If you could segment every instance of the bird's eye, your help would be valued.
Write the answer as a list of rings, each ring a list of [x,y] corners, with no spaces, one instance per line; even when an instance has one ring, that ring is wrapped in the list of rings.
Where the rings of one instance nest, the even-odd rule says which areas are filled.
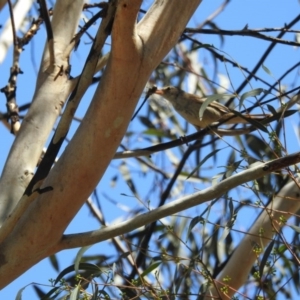
[[[171,90],[171,87],[167,87],[166,90],[169,90],[167,91]]]

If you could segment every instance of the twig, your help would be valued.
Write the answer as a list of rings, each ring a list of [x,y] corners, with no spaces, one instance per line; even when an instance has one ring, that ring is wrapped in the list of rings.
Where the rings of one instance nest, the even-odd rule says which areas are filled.
[[[41,15],[44,20],[46,26],[47,38],[49,51],[50,61],[50,65],[51,67],[54,63],[55,65],[55,51],[54,46],[53,33],[51,24],[48,12],[47,5],[45,0],[39,0]]]
[[[260,59],[256,65],[250,73],[248,77],[244,80],[238,88],[237,87],[236,93],[240,93],[248,83],[255,75],[273,49],[277,44],[278,43],[273,41],[266,50],[264,54],[262,55]],[[296,15],[298,16],[288,24],[286,24],[285,29],[278,34],[277,38],[280,39],[286,32],[286,30],[290,28],[296,24],[300,19],[300,15]],[[234,100],[232,99],[231,98],[228,102],[228,105]]]
[[[10,76],[7,85],[3,88],[0,91],[5,94],[7,101],[6,105],[8,113],[11,123],[11,133],[16,134],[18,133],[20,126],[19,109],[16,100],[16,86],[17,78],[18,74],[22,74],[23,73],[19,67],[19,60],[22,49],[19,44],[17,38],[14,20],[13,10],[12,5],[10,0],[8,2],[12,26],[13,42],[14,46],[13,55],[13,64],[10,71]]]
[[[262,34],[256,30],[247,29],[247,28],[240,30],[232,30],[212,29],[208,29],[186,28],[184,32],[187,33],[191,33],[212,34],[226,35],[233,36],[248,36],[277,43],[283,44],[291,46],[295,46],[299,47],[300,43],[293,41],[284,40],[277,37],[267,36],[263,34]],[[282,28],[282,32],[287,32],[289,31],[284,29],[286,28]]]
[[[231,0],[226,0],[215,10],[217,11],[214,11],[211,15],[206,18],[204,22],[200,25],[199,24],[199,28],[203,28],[207,23],[209,23],[221,13],[229,3],[230,1]]]
[[[10,8],[13,33],[14,46],[13,57],[13,64],[8,82],[8,84],[0,90],[0,91],[4,93],[7,99],[7,114],[1,114],[2,118],[6,118],[7,120],[11,119],[11,133],[16,134],[18,133],[20,126],[20,119],[19,112],[29,107],[28,104],[18,107],[16,100],[16,84],[18,75],[23,73],[19,67],[20,56],[23,50],[23,47],[28,44],[39,29],[41,24],[44,22],[41,16],[36,20],[33,20],[31,26],[22,38],[18,38],[15,31],[14,20],[12,12]],[[48,15],[52,15],[52,10],[50,10]],[[8,6],[11,8],[11,4],[9,0],[10,5]]]
[[[216,134],[222,136],[233,136],[246,134],[258,129],[252,125],[246,128],[238,128],[226,129],[218,128],[219,124],[212,124],[212,126],[208,127],[190,135],[182,137],[176,140],[153,146],[147,148],[121,152],[116,153],[113,159],[121,159],[134,157],[145,156],[149,156],[154,153],[162,151],[185,144],[188,144],[189,142],[201,139],[207,134]],[[266,124],[280,119],[283,117],[287,117],[295,113],[297,110],[279,110],[276,114],[266,118],[259,123]],[[293,99],[292,102],[289,102],[288,107],[292,106],[294,104],[299,100],[297,95],[297,99]]]
[[[99,18],[103,18],[106,16],[107,12],[107,6],[108,8],[107,4],[102,10],[98,12],[87,22],[86,22],[84,26],[80,27],[80,30],[74,37],[71,41],[69,47],[68,46],[65,52],[68,53],[72,51],[75,44],[75,50],[80,41],[80,39],[84,33],[87,33],[88,28],[90,28]],[[93,38],[92,39],[93,41]]]
[[[230,63],[233,67],[237,67],[241,69],[243,71],[250,75],[252,73],[246,67],[242,66],[236,62],[226,57],[226,62]],[[214,54],[214,57],[222,62],[224,62],[224,56],[218,53],[214,48],[215,47],[206,47],[206,50],[212,53],[213,56]],[[193,42],[198,45],[203,45],[203,43],[202,43],[197,40],[192,38],[185,34],[182,35],[182,36],[187,39]],[[271,84],[270,84],[266,81],[258,76],[254,74],[253,73],[253,77],[257,80],[261,82],[270,87],[271,87]],[[278,89],[274,89],[278,92],[280,92]],[[194,75],[198,75],[198,76],[200,75],[196,74]],[[177,66],[178,68],[178,65]]]
[[[103,215],[101,211],[96,207],[91,198],[88,198],[86,202],[87,205],[92,213],[95,217],[99,221],[101,225],[106,226],[107,226]],[[114,237],[113,239],[112,237],[112,242],[116,249],[123,254],[125,254],[126,253],[126,249],[124,249],[122,242],[120,238],[121,237]],[[134,262],[132,257],[133,256],[127,255],[123,257],[125,257],[131,266],[134,266]]]

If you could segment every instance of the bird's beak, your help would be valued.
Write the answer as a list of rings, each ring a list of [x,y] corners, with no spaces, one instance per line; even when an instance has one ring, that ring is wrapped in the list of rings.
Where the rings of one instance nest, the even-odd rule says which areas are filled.
[[[165,95],[164,94],[163,90],[157,90],[156,89],[155,94],[161,95]]]

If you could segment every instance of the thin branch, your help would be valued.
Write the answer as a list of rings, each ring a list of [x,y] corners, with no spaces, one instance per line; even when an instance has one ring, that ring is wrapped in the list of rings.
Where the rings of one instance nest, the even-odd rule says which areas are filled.
[[[185,164],[187,160],[190,156],[193,151],[202,146],[201,143],[202,138],[190,146],[188,148],[185,152],[181,160],[174,173],[167,186],[161,195],[158,207],[162,207],[165,203],[171,191],[172,187],[173,187]],[[157,219],[156,221],[152,223],[146,228],[145,233],[141,241],[140,245],[140,249],[136,257],[136,264],[138,267],[142,266],[145,260],[147,254],[145,253],[144,249],[147,249],[152,236],[155,230],[157,223]],[[128,280],[132,280],[136,275],[136,273],[137,269],[133,268]]]
[[[251,31],[256,32],[280,32],[284,31],[288,33],[300,33],[300,30],[298,30],[288,29],[284,27],[281,27],[277,28],[265,28],[255,29],[251,29]]]
[[[236,62],[226,57],[226,62],[230,63],[233,67],[235,67],[239,68],[243,71],[250,75],[252,73],[246,67],[242,66]],[[206,47],[206,50],[212,53],[213,56],[217,59],[222,62],[224,62],[224,56],[220,54],[212,47]],[[253,77],[257,80],[263,83],[267,86],[271,87],[272,85],[265,80],[261,78],[255,74],[253,74]],[[189,35],[183,34],[182,36],[187,39],[193,42],[198,45],[202,45],[204,44],[195,39],[188,36]],[[281,92],[278,89],[274,88],[277,92]]]
[[[203,23],[198,26],[199,28],[203,28],[207,23],[209,23],[221,13],[226,7],[230,2],[230,0],[225,0],[211,15],[207,17]]]
[[[16,84],[18,75],[23,73],[19,67],[19,63],[20,55],[22,51],[22,46],[18,42],[16,30],[12,5],[10,0],[8,2],[10,14],[13,39],[14,50],[13,53],[13,63],[10,72],[10,76],[7,84],[3,89],[2,87],[0,91],[5,94],[7,101],[6,105],[8,113],[11,123],[11,133],[17,134],[20,128],[20,124],[19,111],[16,99],[16,88],[17,88]]]
[[[13,32],[14,42],[14,47],[13,66],[11,69],[11,74],[9,80],[9,82],[6,87],[2,88],[0,91],[6,94],[7,102],[7,114],[2,114],[2,118],[11,119],[11,125],[10,129],[12,134],[17,134],[20,127],[20,119],[19,112],[29,107],[29,105],[24,105],[18,108],[16,101],[16,87],[17,75],[22,72],[19,67],[19,63],[21,52],[23,51],[23,47],[29,43],[40,28],[40,26],[43,22],[41,15],[37,20],[33,20],[31,26],[27,31],[22,38],[18,38],[15,31]],[[15,28],[12,14],[12,28]],[[49,12],[50,16],[52,13],[52,9]]]
[[[165,177],[165,179],[170,177],[167,173],[162,170],[150,162],[138,157],[136,157],[137,161],[138,161],[142,164],[143,164],[149,168],[150,169],[163,176],[164,179]],[[124,147],[126,146],[120,145],[121,148],[126,149],[123,153],[129,151]]]
[[[93,17],[86,22],[84,26],[80,27],[80,30],[74,37],[71,41],[65,52],[67,53],[65,54],[71,53],[74,47],[74,45],[76,50],[78,44],[79,44],[81,38],[94,23],[100,18],[105,18],[107,14],[108,9],[108,5],[106,2],[106,4],[101,11],[97,12]]]
[[[86,202],[86,203],[92,213],[95,217],[100,223],[101,225],[106,226],[108,225],[106,223],[103,215],[99,210],[94,204],[91,198],[87,198],[89,199]],[[118,252],[121,253],[125,254],[127,251],[124,247],[120,238],[121,237],[115,236],[117,237],[112,238],[112,242]],[[127,255],[123,257],[127,259],[127,260],[131,266],[134,266],[135,264],[131,255]]]
[[[186,28],[184,32],[187,33],[191,33],[212,34],[224,35],[235,36],[248,36],[261,39],[264,40],[270,41],[276,43],[283,44],[291,46],[295,46],[299,47],[300,43],[293,41],[283,40],[283,39],[270,36],[267,36],[260,33],[256,30],[247,29],[237,30],[233,30],[213,29],[204,29],[190,28]],[[282,32],[287,32],[289,31],[284,29],[283,27]]]
[[[300,162],[300,152],[299,152],[271,161],[252,166],[248,169],[223,180],[213,186],[191,195],[183,197],[156,209],[138,216],[126,221],[97,230],[78,234],[64,235],[58,247],[60,250],[86,246],[106,240],[119,235],[124,234],[146,225],[160,219],[171,215],[178,212],[195,206],[216,198],[220,197],[231,189],[249,181],[260,178],[269,174]]]
[[[14,1],[13,7],[14,13],[13,12],[14,16],[15,31],[17,32],[21,27],[23,25],[27,23],[26,15],[31,8],[33,4],[34,0],[24,0],[22,1]],[[0,47],[0,63],[2,63],[4,59],[7,54],[9,48],[13,42],[13,36],[11,33],[12,31],[11,20],[7,20],[4,27],[1,32]],[[6,0],[3,1],[7,2]]]
[[[14,18],[13,8],[12,5],[11,0],[6,1],[8,2],[9,10],[11,21],[12,30],[13,38],[13,42],[14,46],[17,46],[17,41],[16,30]]]
[[[45,0],[39,0],[41,15],[45,23],[46,27],[47,36],[48,46],[50,58],[50,66],[55,63],[55,55],[54,42],[54,38],[51,23],[48,12],[47,5]]]
[[[264,54],[262,55],[260,59],[256,65],[250,73],[248,77],[243,81],[241,85],[237,88],[236,93],[240,93],[244,88],[251,80],[264,62],[273,49],[277,44],[276,42],[272,42],[266,50]],[[288,24],[286,24],[285,28],[288,29],[295,25],[300,19],[300,15],[296,15],[298,16]],[[287,31],[283,31],[279,33],[277,37],[279,40],[286,32]],[[234,99],[230,99],[228,102],[229,105],[233,100]]]
[[[279,82],[280,82],[289,74],[298,67],[300,66],[300,62],[298,62],[295,64],[290,68],[283,73],[276,81],[276,82],[269,87],[268,91],[261,96],[258,101],[261,104],[263,104],[262,100],[273,90],[278,83]],[[294,91],[290,91],[286,93],[282,93],[279,91],[281,97],[284,96],[288,97],[289,98],[288,94]],[[298,87],[293,90],[299,89],[299,87]]]
[[[0,111],[0,122],[2,122],[5,127],[9,130],[11,130],[11,127],[8,121],[7,122],[7,117],[6,115],[8,114],[2,114]]]
[[[207,134],[216,134],[222,136],[234,136],[246,134],[257,130],[257,128],[253,126],[250,126],[246,128],[238,128],[224,129],[218,128],[219,125],[211,124],[213,125],[190,135],[179,138],[179,139],[157,145],[149,147],[142,149],[120,152],[116,153],[113,159],[122,159],[126,158],[144,156],[148,156],[154,153],[162,151],[182,145],[187,144],[192,141],[201,139]],[[260,124],[267,124],[273,121],[278,120],[283,117],[287,117],[295,113],[295,110],[286,111],[286,110],[281,111],[281,108],[276,114],[261,121]],[[289,107],[299,101],[295,98],[289,103]]]

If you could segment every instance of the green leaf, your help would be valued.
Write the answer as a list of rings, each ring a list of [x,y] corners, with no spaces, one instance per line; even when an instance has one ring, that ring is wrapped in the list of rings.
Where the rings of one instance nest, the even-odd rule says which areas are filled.
[[[272,259],[271,258],[270,256],[275,243],[275,240],[272,240],[270,244],[269,244],[267,248],[264,252],[263,256],[259,265],[260,278],[262,278],[264,268],[268,260]]]
[[[254,97],[261,94],[264,90],[265,89],[259,88],[255,89],[254,89],[250,91],[246,92],[245,93],[241,95],[240,99],[239,108],[241,110],[243,103],[245,99],[250,97]]]
[[[220,179],[224,178],[224,174],[227,172],[223,172],[219,173],[212,177],[212,181],[210,182],[212,182],[212,186],[214,186],[220,182],[221,180],[218,179],[222,178]]]
[[[154,128],[156,128],[155,126],[148,117],[141,116],[137,117],[139,118],[140,122],[148,128],[156,129]]]
[[[157,261],[153,263],[141,274],[141,277],[143,277],[147,275],[157,268],[161,263],[161,261]]]
[[[155,129],[151,128],[153,129],[148,129],[144,131],[143,130],[143,134],[152,136],[161,137],[169,137],[169,136],[166,132],[166,131],[159,129]]]
[[[215,47],[211,44],[204,44],[200,43],[200,44],[194,47],[193,50],[196,50],[202,48],[213,48]]]
[[[277,113],[276,109],[272,106],[268,104],[267,105],[267,106],[269,110],[273,115],[277,114]]]
[[[193,228],[197,223],[201,222],[202,225],[203,223],[203,229],[206,223],[211,210],[211,207],[219,200],[217,199],[215,200],[213,200],[204,210],[200,215],[192,219],[191,221],[188,229],[186,241],[188,240],[190,233]],[[205,214],[207,214],[207,217],[205,218],[201,217]]]
[[[91,300],[106,299],[108,300],[111,299],[107,292],[103,290],[102,290],[97,293],[99,294],[94,293],[93,298]],[[100,298],[99,297],[97,297],[101,295],[105,296]],[[95,295],[95,299],[94,297]]]
[[[285,113],[279,112],[277,112],[270,117],[266,118],[267,119],[260,121],[263,123],[269,123],[273,121],[278,121],[284,117],[288,117],[292,115],[297,112],[300,112],[297,110],[287,110],[285,111],[283,112]]]
[[[102,273],[102,269],[97,266],[98,265],[87,263],[80,263],[78,269],[87,271],[91,271],[94,275],[100,274]],[[75,270],[75,266],[74,264],[64,269],[57,277],[54,283],[55,286],[66,274],[76,271]]]
[[[232,229],[226,226],[224,229],[219,241],[217,242],[221,245],[222,244],[230,232],[231,230]]]
[[[288,249],[286,245],[283,245],[279,246],[276,250],[278,254],[283,255],[284,252]]]
[[[225,178],[229,178],[238,168],[243,161],[243,159],[238,161],[237,161],[231,164],[230,163],[230,167],[226,167],[226,165],[225,168],[227,168],[227,169],[225,173]]]
[[[300,227],[292,225],[289,226],[298,233],[300,233]]]
[[[55,254],[54,254],[50,256],[49,255],[49,259],[51,264],[55,270],[56,271],[58,272],[59,270],[59,264],[57,258]]]
[[[56,291],[60,289],[60,287],[55,287],[52,289],[46,294],[41,298],[39,299],[42,300],[47,300],[52,299],[49,297],[53,295],[57,296],[59,295],[60,292],[61,294],[61,290],[58,292]]]
[[[150,264],[150,265],[140,276],[135,285],[138,286],[140,286],[142,284],[142,280],[141,278],[145,277],[147,275],[157,268],[162,262],[160,261],[155,261],[154,263]]]
[[[78,252],[76,256],[74,266],[76,276],[78,274],[80,261],[82,257],[82,255],[93,245],[89,245],[89,246],[82,247]]]
[[[209,158],[213,156],[219,151],[221,150],[219,149],[217,149],[213,151],[206,156],[204,158],[193,170],[188,176],[186,179],[188,179],[203,165]]]
[[[232,228],[233,227],[237,217],[237,213],[234,210],[234,208],[231,197],[229,200],[229,202],[230,218],[228,222],[226,224],[223,232],[218,243],[222,243],[226,238],[230,232]]]
[[[15,300],[22,300],[22,294],[23,290],[28,286],[24,286],[26,287],[21,288],[18,292],[16,296]]]
[[[112,265],[112,269],[111,274],[112,278],[111,278],[113,281],[115,276],[116,274],[117,269],[116,271],[117,267],[116,269],[116,263],[113,263]]]
[[[262,156],[266,154],[266,145],[263,140],[259,137],[255,135],[251,134],[247,134],[249,135],[246,135],[246,141],[249,148],[254,152],[257,157],[261,158]]]
[[[99,291],[98,284],[94,284],[93,293],[92,298],[91,296],[90,300],[96,300],[101,299],[97,296],[99,296]],[[106,292],[102,290],[101,293],[102,295],[102,291],[104,296],[103,298],[108,300],[109,299],[110,299],[109,295]]]
[[[262,64],[262,67],[265,72],[269,75],[273,77],[274,77],[272,73],[266,66]]]
[[[188,228],[187,235],[187,239],[185,240],[187,240],[191,232],[195,225],[196,225],[200,222],[203,222],[204,220],[205,219],[201,216],[197,216],[192,219]]]
[[[160,240],[169,234],[168,233],[167,231],[166,233],[164,233],[160,235],[159,236],[157,239]]]
[[[70,298],[68,299],[73,300],[77,300],[79,295],[80,288],[80,284],[78,284],[72,291],[70,295]]]
[[[250,91],[244,93],[241,97],[241,101],[242,101],[247,98],[250,97],[254,97],[261,94],[261,93],[265,90],[261,88],[258,88],[254,89]]]

